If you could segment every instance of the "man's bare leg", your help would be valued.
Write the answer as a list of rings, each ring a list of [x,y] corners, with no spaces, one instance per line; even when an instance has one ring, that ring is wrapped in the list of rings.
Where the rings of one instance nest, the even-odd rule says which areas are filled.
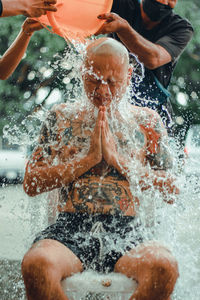
[[[68,299],[63,290],[61,286],[61,280],[77,272],[81,272],[83,268],[81,262],[73,252],[60,243],[54,240],[43,240],[34,244],[24,257],[22,264],[22,272],[23,276],[28,300],[64,300]]]
[[[130,299],[135,300],[170,300],[170,296],[172,293],[177,279],[179,275],[178,270],[177,262],[168,249],[154,242],[150,242],[148,243],[140,245],[119,259],[115,267],[115,271],[125,274],[126,276],[134,279],[138,282],[138,286],[136,290]]]

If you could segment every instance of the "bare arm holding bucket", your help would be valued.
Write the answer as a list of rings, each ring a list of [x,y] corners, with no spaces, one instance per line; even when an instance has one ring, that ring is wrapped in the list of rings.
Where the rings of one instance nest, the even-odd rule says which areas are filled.
[[[104,24],[97,34],[106,34],[115,33],[121,41],[132,53],[136,54],[145,67],[151,70],[156,69],[168,63],[174,63],[178,58],[189,42],[193,34],[192,25],[178,15],[173,14],[173,10],[177,4],[177,0],[143,0],[139,1],[119,0],[113,0],[112,13],[107,13],[97,16],[101,20],[105,20]],[[151,35],[155,36],[153,39]]]
[[[39,17],[44,14],[48,11],[53,11],[53,12],[57,11],[55,5],[57,1],[58,0],[50,0],[46,1],[42,0],[1,0],[2,4],[2,12],[1,17],[5,17],[19,15],[24,15],[30,17]]]
[[[0,80],[4,80],[11,76],[14,71],[20,62],[26,50],[29,43],[31,37],[34,32],[43,28],[41,24],[38,22],[32,19],[27,18],[29,19],[26,19],[22,26],[22,28],[20,32],[15,40],[9,48],[0,59]]]

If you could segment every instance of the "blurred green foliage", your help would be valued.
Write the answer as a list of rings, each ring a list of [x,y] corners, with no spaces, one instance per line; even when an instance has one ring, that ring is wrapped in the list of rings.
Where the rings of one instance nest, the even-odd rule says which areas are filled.
[[[173,76],[170,87],[170,91],[172,95],[171,99],[175,113],[177,117],[182,117],[183,121],[182,120],[183,124],[177,125],[177,131],[182,131],[183,139],[187,130],[192,124],[196,124],[200,123],[200,4],[199,0],[187,1],[189,0],[179,0],[175,10],[179,15],[188,19],[192,23],[194,30],[194,34],[192,39],[185,50],[182,54],[178,62],[175,70]],[[183,93],[186,99],[185,105],[180,105],[177,100],[179,93]]]
[[[2,134],[2,130],[5,124],[20,124],[24,118],[39,106],[44,104],[49,95],[56,89],[60,90],[62,97],[65,97],[66,91],[66,83],[63,79],[71,70],[63,70],[60,66],[60,61],[67,49],[67,45],[64,39],[44,29],[33,34],[25,56],[14,73],[8,80],[0,81],[0,137]],[[192,123],[200,123],[200,27],[200,5],[199,0],[187,1],[189,0],[179,0],[178,4],[176,8],[176,12],[190,20],[195,30],[194,36],[187,48],[181,56],[174,72],[172,81],[170,87],[171,99],[178,122],[177,126],[177,131],[184,129],[185,132]],[[5,18],[0,19],[1,32],[0,37],[0,53],[1,55],[6,51],[17,35],[25,18],[21,16]],[[37,101],[37,94],[41,87],[45,88],[46,93],[41,101]],[[181,106],[177,99],[181,92],[186,98],[186,104]]]

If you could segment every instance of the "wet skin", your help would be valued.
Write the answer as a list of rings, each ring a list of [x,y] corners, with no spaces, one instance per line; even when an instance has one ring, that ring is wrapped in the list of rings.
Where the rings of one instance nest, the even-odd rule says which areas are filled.
[[[24,181],[24,189],[31,197],[58,188],[60,192],[60,210],[72,212],[105,213],[114,214],[120,212],[125,215],[135,215],[135,204],[138,199],[131,193],[129,183],[129,161],[126,153],[129,146],[127,139],[120,130],[114,131],[110,125],[110,120],[116,120],[122,126],[133,129],[134,135],[128,155],[130,159],[140,162],[140,166],[145,167],[148,161],[148,156],[152,149],[151,166],[155,163],[158,167],[167,168],[169,157],[165,147],[166,132],[158,115],[149,109],[143,109],[128,105],[129,117],[125,121],[118,110],[112,111],[110,107],[113,101],[117,103],[125,92],[130,76],[127,65],[122,63],[122,59],[114,54],[109,58],[105,52],[103,56],[88,57],[85,63],[83,77],[86,94],[93,109],[80,110],[75,106],[76,111],[71,115],[68,104],[58,105],[51,111],[42,129],[39,144],[27,165]],[[28,298],[30,300],[57,300],[64,300],[68,299],[64,293],[60,283],[62,279],[83,270],[83,265],[77,256],[69,249],[59,242],[50,239],[40,241],[34,244],[24,257],[22,265],[22,270]],[[138,283],[138,287],[130,299],[141,300],[168,300],[178,277],[177,264],[170,252],[156,243],[148,243],[134,248],[120,258],[115,265],[115,271],[135,279]],[[173,188],[173,182],[168,185]],[[144,188],[149,188],[144,184]],[[174,188],[170,193],[174,193]]]
[[[85,69],[83,73],[83,80],[84,86],[87,96],[92,103],[98,108],[101,106],[109,107],[112,101],[117,101],[117,99],[121,99],[123,95],[130,80],[130,76],[127,76],[127,70],[128,68],[126,64],[123,65],[123,59],[121,62],[119,58],[101,55],[95,57],[95,61],[92,55],[91,56],[92,63],[87,61],[86,60]],[[129,74],[131,74],[131,70],[129,67]]]
[[[67,104],[63,104],[59,109],[53,111],[49,116],[48,125],[44,125],[40,140],[41,145],[33,154],[32,160],[28,163],[25,179],[24,186],[28,193],[32,196],[32,190],[37,193],[50,190],[59,187],[70,186],[69,193],[65,193],[65,199],[62,199],[62,203],[66,201],[66,205],[63,206],[65,211],[87,211],[91,213],[97,212],[106,213],[114,213],[121,210],[124,215],[135,215],[134,202],[138,200],[130,193],[129,182],[127,172],[128,159],[124,154],[127,147],[127,143],[126,139],[121,132],[112,132],[109,123],[111,116],[110,106],[113,101],[117,104],[125,92],[130,79],[131,71],[126,63],[122,64],[122,56],[96,55],[94,60],[93,53],[85,62],[83,74],[83,82],[87,97],[94,108],[88,117],[88,110],[77,113],[78,118],[71,120],[67,113]],[[143,166],[147,163],[146,155],[150,141],[143,127],[152,125],[154,131],[157,132],[158,140],[157,154],[153,158],[161,160],[165,169],[169,155],[165,149],[158,144],[166,134],[160,119],[151,110],[143,109],[142,115],[140,108],[134,107],[130,104],[127,108],[130,112],[130,119],[125,125],[131,126],[137,137],[133,146],[129,153],[129,158],[135,158],[140,161]],[[120,127],[124,121],[119,112],[115,111],[113,118],[119,121]],[[69,168],[66,167],[66,172],[61,181],[59,168],[65,168],[69,163]],[[82,156],[81,151],[85,148],[90,149],[87,153]],[[98,116],[94,118],[94,112],[95,106],[98,110]],[[56,158],[58,164],[57,171],[53,163]],[[121,152],[116,148],[120,143]],[[82,158],[78,158],[78,154],[81,154]],[[148,124],[146,120],[152,120]]]
[[[92,213],[117,213],[121,212],[125,215],[135,215],[133,196],[130,191],[129,184],[126,177],[120,173],[102,157],[101,161],[91,168],[85,173],[70,184],[69,190],[63,187],[60,196],[60,202],[65,204],[59,206],[59,210],[71,212],[78,211]],[[57,129],[56,134],[56,140],[58,137],[59,145],[56,150],[52,147],[47,147],[45,151],[51,153],[51,159],[49,163],[56,157],[58,157],[61,163],[68,163],[69,160],[77,159],[77,156],[81,154],[83,142],[88,148],[91,142],[93,133],[90,128],[94,128],[96,120],[95,119],[88,121],[86,112],[81,113],[78,120],[63,119],[59,112],[57,110],[56,117],[56,125]],[[37,163],[33,162],[32,167],[40,164],[40,166],[47,163],[45,152],[41,148],[33,154],[33,159],[41,155]],[[50,128],[43,127],[43,135],[41,138],[41,146],[48,145],[51,139],[50,136]],[[118,138],[118,142],[121,142],[121,147],[127,148],[126,143],[119,133]],[[106,115],[105,108],[100,107],[99,115]],[[104,156],[109,160],[108,154]],[[114,141],[113,143],[113,148],[116,146]],[[144,144],[141,151],[143,153]]]

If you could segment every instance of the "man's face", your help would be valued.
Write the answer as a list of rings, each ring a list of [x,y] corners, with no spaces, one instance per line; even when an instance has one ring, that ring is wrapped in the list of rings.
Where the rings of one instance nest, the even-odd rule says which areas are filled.
[[[155,22],[159,22],[171,14],[172,10],[175,6],[178,0],[143,0],[142,3],[142,16],[144,20],[146,15],[150,21]]]
[[[86,94],[88,98],[96,107],[105,106],[109,106],[113,99],[116,100],[120,100],[124,94],[129,83],[128,72],[128,68],[127,64],[122,62],[119,57],[115,56],[105,55],[93,55],[86,61],[83,72],[83,81]]]

